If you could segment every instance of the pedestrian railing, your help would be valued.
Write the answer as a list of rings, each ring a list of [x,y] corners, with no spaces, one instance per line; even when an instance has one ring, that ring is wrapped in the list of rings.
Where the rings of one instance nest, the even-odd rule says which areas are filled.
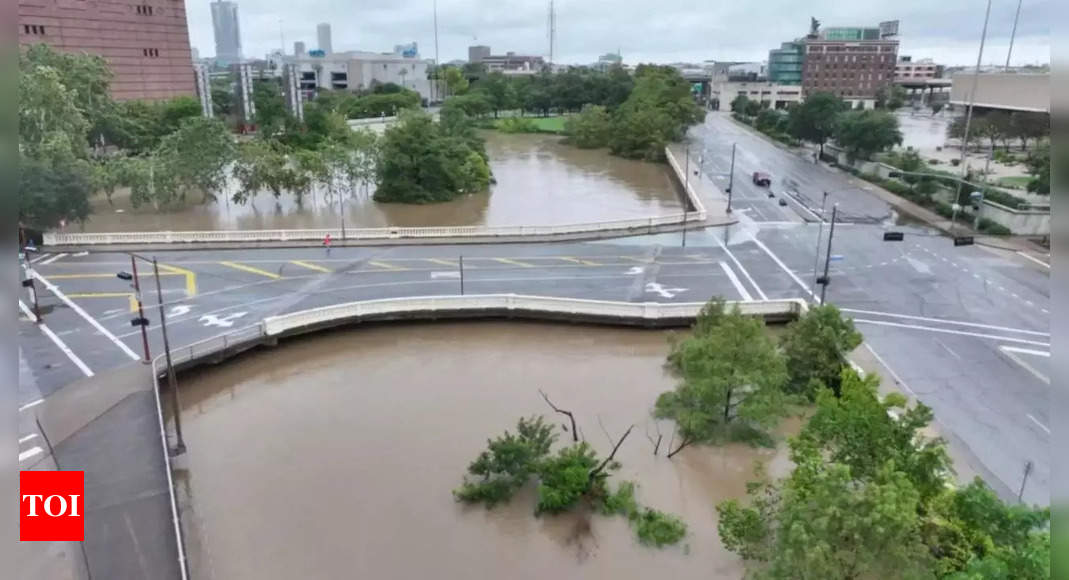
[[[652,229],[659,226],[706,222],[707,212],[701,199],[687,179],[670,151],[666,147],[666,155],[670,166],[683,184],[692,211],[652,217],[557,225],[474,226],[349,228],[295,229],[251,230],[115,232],[102,233],[46,232],[43,236],[44,244],[50,246],[83,246],[129,244],[216,243],[319,241],[327,235],[339,240],[362,240],[482,238],[492,241],[497,238],[533,237],[606,232],[632,232]]]

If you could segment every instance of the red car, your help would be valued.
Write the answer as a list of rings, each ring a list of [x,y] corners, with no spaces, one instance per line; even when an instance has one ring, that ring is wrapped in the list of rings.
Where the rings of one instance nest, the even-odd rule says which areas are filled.
[[[771,178],[768,174],[760,172],[754,172],[752,178],[754,184],[759,186],[766,187],[770,186],[771,182]]]

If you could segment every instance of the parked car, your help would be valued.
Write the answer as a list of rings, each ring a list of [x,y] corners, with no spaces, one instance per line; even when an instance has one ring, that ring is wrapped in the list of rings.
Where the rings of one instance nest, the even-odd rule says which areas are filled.
[[[752,178],[754,184],[759,186],[766,187],[770,186],[771,182],[771,178],[768,174],[760,172],[754,172]]]

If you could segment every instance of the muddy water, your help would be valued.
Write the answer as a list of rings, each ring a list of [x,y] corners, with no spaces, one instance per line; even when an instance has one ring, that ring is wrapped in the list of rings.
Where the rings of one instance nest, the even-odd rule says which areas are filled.
[[[304,339],[184,378],[183,405],[188,469],[177,474],[194,577],[221,579],[364,578],[739,578],[742,570],[739,560],[719,546],[714,505],[725,498],[742,496],[756,459],[768,463],[771,473],[783,473],[788,467],[784,452],[738,446],[687,448],[672,460],[651,455],[657,426],[647,417],[657,395],[673,385],[661,370],[667,345],[665,332],[528,323],[483,322],[369,327]],[[681,515],[690,526],[684,545],[658,550],[639,546],[624,518],[563,516],[535,518],[533,489],[490,511],[456,504],[451,495],[468,463],[485,447],[486,439],[514,426],[519,416],[541,413],[558,423],[538,394],[538,388],[576,414],[582,435],[604,455],[612,447],[604,430],[616,438],[632,423],[637,426],[617,455],[624,467],[616,477],[639,481],[639,503]],[[673,429],[666,421],[660,427],[667,441]],[[797,430],[798,420],[787,420],[784,429]]]
[[[147,207],[132,209],[127,192],[116,192],[111,206],[103,197],[92,200],[93,213],[84,231],[98,232],[111,231],[261,229],[298,229],[340,227],[343,209],[346,227],[488,225],[547,225],[648,217],[669,214],[682,209],[676,186],[666,165],[614,158],[603,150],[582,150],[559,143],[559,137],[547,135],[511,135],[486,131],[488,156],[497,183],[488,192],[470,195],[448,202],[428,205],[384,204],[373,202],[368,191],[344,196],[326,196],[322,191],[307,197],[301,207],[289,193],[277,200],[268,192],[262,192],[244,206],[226,202],[228,196],[219,191],[219,201],[161,213]],[[71,225],[68,231],[80,231],[80,225]],[[227,186],[231,193],[237,189],[236,182]]]

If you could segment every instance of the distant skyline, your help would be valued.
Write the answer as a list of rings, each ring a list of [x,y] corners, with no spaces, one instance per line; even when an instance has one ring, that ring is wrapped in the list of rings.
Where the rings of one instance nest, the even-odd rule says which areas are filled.
[[[625,63],[717,60],[766,61],[769,50],[806,33],[812,16],[826,26],[873,26],[884,20],[900,20],[900,54],[931,59],[950,66],[975,64],[985,4],[979,0],[903,0],[882,5],[816,0],[803,4],[788,0],[748,3],[720,1],[661,5],[651,14],[648,3],[637,0],[557,0],[556,62],[571,64],[594,63],[600,55],[620,49]],[[247,58],[259,57],[283,47],[289,53],[296,40],[315,47],[317,23],[331,23],[334,51],[359,50],[388,53],[395,45],[416,41],[422,58],[434,58],[433,0],[365,0],[356,11],[351,4],[337,0],[309,0],[297,3],[280,0],[248,0],[239,4],[242,51]],[[546,29],[548,1],[524,0],[502,3],[488,0],[442,0],[438,2],[440,61],[466,59],[469,44],[491,45],[494,53],[513,52],[548,56],[549,44]],[[1050,63],[1050,23],[1054,10],[1053,0],[1024,0],[1013,53],[1013,65]],[[983,60],[985,64],[1004,64],[1017,0],[994,0]],[[186,3],[192,45],[204,56],[215,54],[209,1]]]

